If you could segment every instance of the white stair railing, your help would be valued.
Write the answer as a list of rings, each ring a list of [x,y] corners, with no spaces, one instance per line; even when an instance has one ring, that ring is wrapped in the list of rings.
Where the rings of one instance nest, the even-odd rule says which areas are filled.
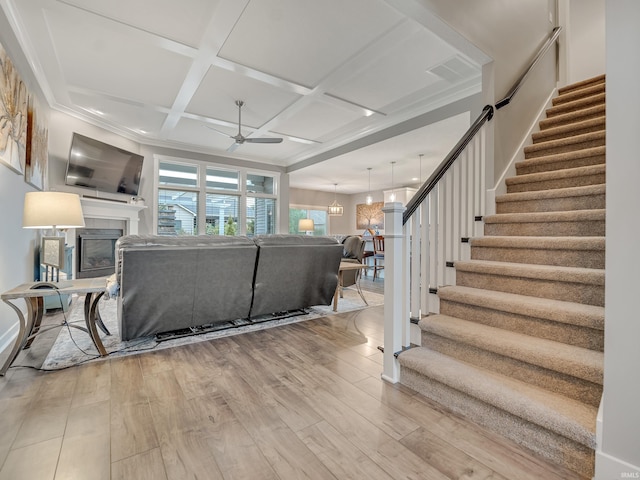
[[[439,312],[437,292],[438,287],[455,283],[454,261],[469,257],[468,238],[479,234],[478,221],[482,219],[485,211],[485,123],[491,119],[494,108],[486,106],[464,136],[404,208],[401,203],[387,203],[383,209],[385,216],[385,276],[384,280],[385,302],[384,310],[385,322],[383,379],[394,383],[399,380],[399,369],[395,354],[410,345],[410,319],[419,319],[423,314]]]
[[[486,130],[483,126],[493,117],[494,107],[487,105],[463,137],[409,202],[404,210],[400,203],[387,203],[383,209],[385,213],[385,278],[384,361],[382,378],[393,383],[399,382],[399,368],[396,357],[397,353],[410,345],[410,318],[416,320],[431,312],[439,313],[439,301],[436,293],[439,286],[455,284],[455,271],[453,267],[456,260],[470,257],[469,238],[482,235],[481,220],[485,213],[486,161]],[[504,98],[496,103],[495,109],[503,108],[509,104],[541,59],[558,40],[562,27],[555,27],[523,73]]]

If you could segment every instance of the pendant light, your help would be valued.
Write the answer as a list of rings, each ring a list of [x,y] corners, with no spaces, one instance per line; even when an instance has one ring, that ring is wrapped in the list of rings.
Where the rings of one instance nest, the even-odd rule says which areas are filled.
[[[419,154],[419,172],[420,182],[422,185],[422,160],[423,154]]]
[[[396,197],[395,195],[394,176],[394,166],[396,162],[392,160],[391,165],[391,176],[392,188],[392,192],[389,198],[390,202],[395,202]]]
[[[366,197],[365,201],[366,205],[372,205],[373,201],[373,199],[371,193],[371,172],[372,168],[371,167],[367,168],[367,169],[369,173],[369,181],[368,194]]]
[[[342,216],[343,214],[343,206],[340,205],[337,201],[337,184],[338,183],[334,184],[334,200],[328,207],[328,215],[331,216]]]

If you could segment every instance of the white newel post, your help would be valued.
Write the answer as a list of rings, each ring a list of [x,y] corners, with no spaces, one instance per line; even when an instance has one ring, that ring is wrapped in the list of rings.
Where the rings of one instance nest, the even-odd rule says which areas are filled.
[[[384,283],[384,346],[382,379],[391,383],[398,383],[400,374],[399,365],[394,353],[402,350],[404,328],[403,330],[403,306],[402,302],[405,297],[403,293],[403,243],[404,239],[402,221],[402,216],[405,209],[402,203],[386,203],[382,210],[385,215],[385,236]]]

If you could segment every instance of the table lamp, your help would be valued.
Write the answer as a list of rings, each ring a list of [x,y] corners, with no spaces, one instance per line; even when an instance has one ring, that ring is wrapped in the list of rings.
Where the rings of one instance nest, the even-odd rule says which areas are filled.
[[[49,274],[49,266],[52,270],[52,278],[57,279],[58,271],[64,268],[64,236],[58,236],[58,229],[76,228],[85,226],[83,214],[79,195],[71,193],[45,191],[41,192],[26,192],[23,213],[23,228],[46,229],[53,229],[53,237],[42,237],[41,254],[41,263],[47,267],[47,278]]]
[[[298,227],[298,231],[300,232],[304,232],[308,235],[312,233],[309,232],[313,232],[315,227],[314,228],[314,223],[313,219],[300,219],[299,222]]]

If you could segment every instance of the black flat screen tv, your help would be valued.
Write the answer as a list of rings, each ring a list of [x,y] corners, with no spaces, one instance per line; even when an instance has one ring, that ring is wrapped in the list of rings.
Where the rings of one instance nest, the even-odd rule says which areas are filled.
[[[142,156],[79,134],[74,132],[72,140],[65,178],[66,185],[89,188],[99,192],[118,193],[136,196],[138,195],[143,158]]]

